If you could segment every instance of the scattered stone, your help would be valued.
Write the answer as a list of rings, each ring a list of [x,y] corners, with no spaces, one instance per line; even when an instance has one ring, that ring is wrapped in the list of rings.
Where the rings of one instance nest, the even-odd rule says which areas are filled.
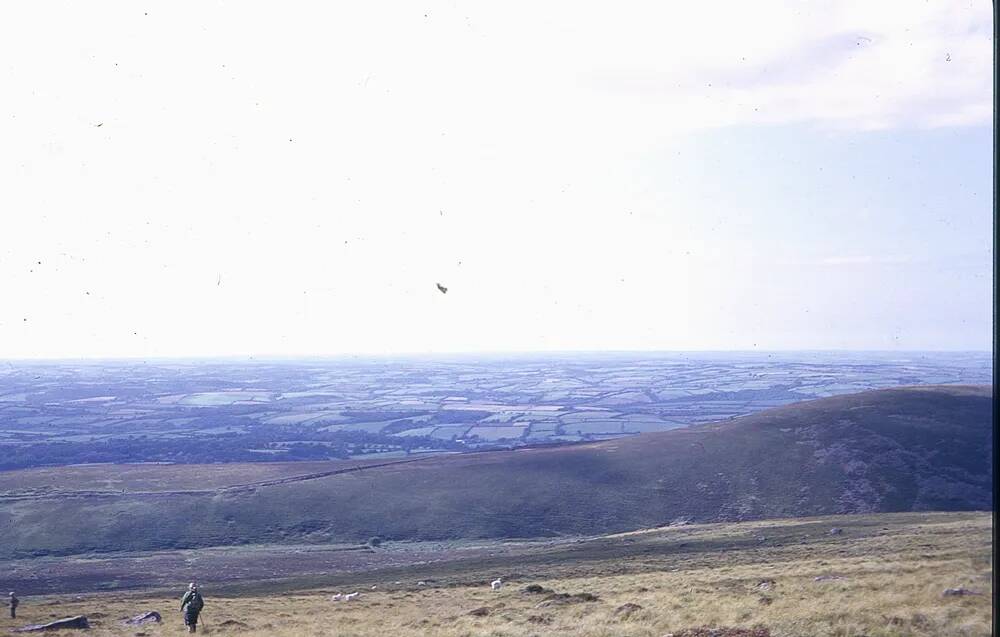
[[[843,529],[838,527],[833,528],[828,532],[832,535],[836,535],[843,534]]]
[[[522,592],[528,594],[537,594],[552,593],[551,589],[548,589],[540,585],[536,584],[532,584],[525,586],[522,590]]]
[[[80,615],[54,621],[46,624],[42,624],[28,625],[14,630],[14,632],[39,632],[51,630],[66,629],[89,629],[90,627],[86,616]]]
[[[775,581],[771,579],[764,579],[760,580],[756,586],[757,589],[761,591],[768,591],[772,590],[775,586]]]
[[[125,624],[132,625],[140,625],[150,623],[160,623],[162,619],[161,615],[155,611],[150,611],[139,615],[138,615],[124,621]]]
[[[842,580],[847,579],[842,576],[836,575],[821,575],[814,578],[815,583],[816,582],[830,581],[837,580]]]
[[[614,611],[614,615],[622,619],[627,619],[637,612],[643,609],[641,605],[629,602],[617,607]]]
[[[944,590],[943,596],[954,596],[977,595],[981,595],[982,593],[963,588],[949,588]]]
[[[468,612],[468,615],[479,617],[484,617],[490,615],[490,609],[487,607],[479,607]]]
[[[536,606],[536,608],[541,608],[585,602],[595,602],[599,600],[599,597],[590,593],[578,593],[574,594],[562,593],[552,593],[546,597],[543,601]]]
[[[712,628],[708,627],[698,627],[694,628],[688,628],[676,633],[668,633],[662,637],[772,637],[769,629],[762,627],[756,627],[748,629],[743,628],[727,627]]]
[[[914,626],[921,628],[925,628],[931,624],[930,620],[925,614],[921,613],[913,613],[910,617],[910,623]]]

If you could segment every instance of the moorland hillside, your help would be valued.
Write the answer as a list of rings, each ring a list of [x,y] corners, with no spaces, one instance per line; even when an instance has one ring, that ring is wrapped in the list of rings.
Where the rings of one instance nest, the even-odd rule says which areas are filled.
[[[926,386],[865,392],[810,401],[716,423],[589,444],[438,456],[400,463],[354,464],[347,470],[315,471],[304,476],[235,484],[230,464],[225,487],[212,478],[212,467],[185,467],[184,489],[135,490],[127,483],[122,488],[75,490],[80,478],[60,482],[58,469],[47,469],[48,489],[6,489],[0,499],[0,524],[5,536],[0,558],[50,554],[274,543],[362,542],[376,536],[392,540],[428,540],[462,538],[520,538],[611,533],[683,522],[713,522],[870,512],[990,509],[992,500],[992,389],[988,386]],[[176,476],[178,467],[147,467],[142,474],[147,482],[157,471]],[[5,484],[17,483],[18,472],[4,474]],[[114,473],[117,467],[105,466],[92,469]]]

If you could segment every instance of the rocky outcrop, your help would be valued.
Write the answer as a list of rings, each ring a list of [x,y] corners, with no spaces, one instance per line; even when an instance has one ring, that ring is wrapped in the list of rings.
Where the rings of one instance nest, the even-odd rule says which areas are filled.
[[[967,589],[963,588],[949,588],[944,590],[943,596],[956,596],[977,595],[981,595],[981,593]]]
[[[80,615],[50,622],[46,624],[42,624],[28,625],[14,630],[14,632],[39,632],[64,629],[89,629],[90,627],[86,616]]]
[[[123,621],[125,624],[132,625],[141,625],[151,623],[160,623],[162,619],[161,615],[155,611],[150,611]]]

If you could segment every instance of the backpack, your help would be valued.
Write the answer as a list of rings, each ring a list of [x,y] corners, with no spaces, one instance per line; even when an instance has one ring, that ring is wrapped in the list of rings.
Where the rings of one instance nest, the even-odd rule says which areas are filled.
[[[201,595],[199,591],[194,591],[187,605],[193,612],[199,612],[203,609],[204,603]]]

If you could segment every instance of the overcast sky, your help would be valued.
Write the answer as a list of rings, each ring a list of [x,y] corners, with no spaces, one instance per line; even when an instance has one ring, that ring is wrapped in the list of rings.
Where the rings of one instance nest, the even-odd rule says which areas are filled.
[[[990,349],[992,232],[992,6],[988,1],[962,2],[434,2],[143,2],[26,2],[5,4],[0,21],[0,216],[0,357],[272,355],[537,350],[863,349]]]

